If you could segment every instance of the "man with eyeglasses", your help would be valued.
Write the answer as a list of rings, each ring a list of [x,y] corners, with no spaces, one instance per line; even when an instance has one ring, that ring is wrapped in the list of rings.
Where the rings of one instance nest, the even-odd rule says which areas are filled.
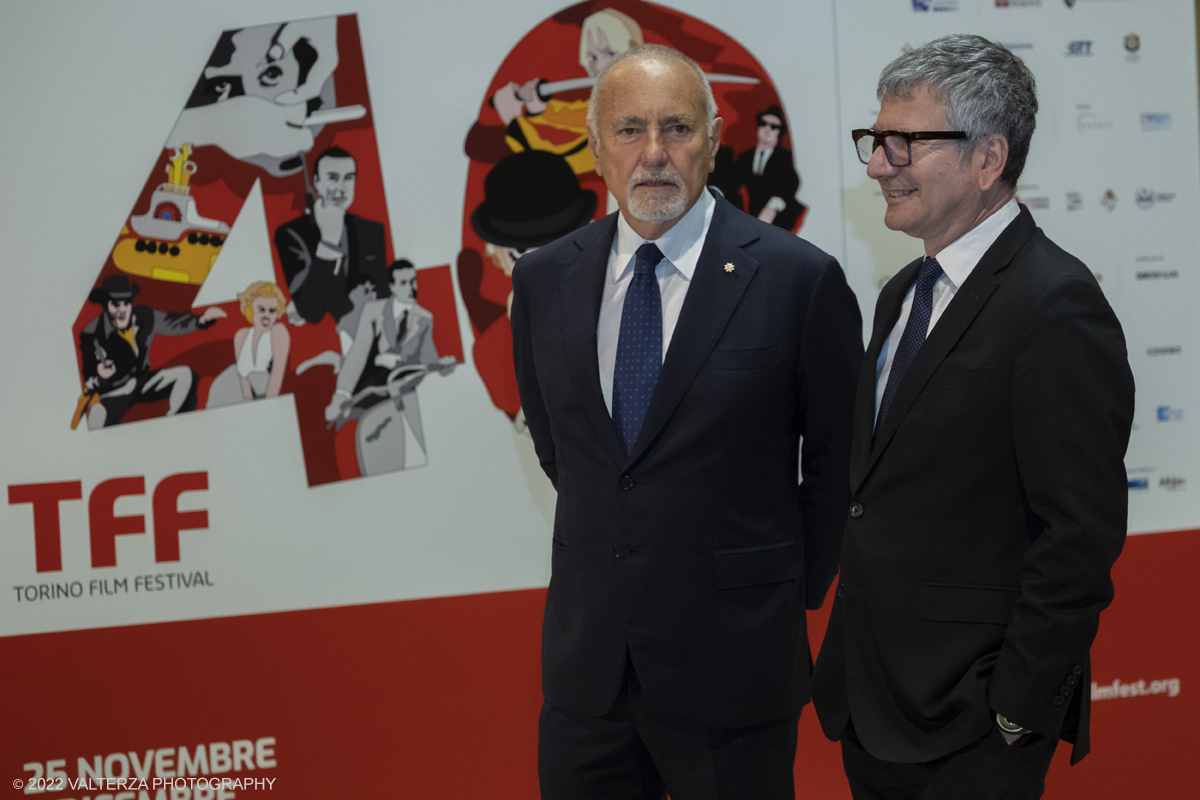
[[[1089,752],[1089,652],[1102,610],[1114,596],[1109,572],[1124,543],[1127,503],[1124,457],[1132,420],[1134,388],[1121,327],[1089,269],[1049,240],[1013,195],[1029,149],[1037,108],[1034,78],[1022,61],[1003,47],[976,36],[952,35],[912,51],[886,66],[877,85],[881,108],[874,129],[853,131],[857,152],[886,198],[885,225],[923,240],[926,256],[904,267],[881,291],[856,399],[849,508],[835,602],[813,678],[813,699],[827,737],[839,741],[854,798],[1039,798],[1058,739],[1073,742],[1072,764]]]

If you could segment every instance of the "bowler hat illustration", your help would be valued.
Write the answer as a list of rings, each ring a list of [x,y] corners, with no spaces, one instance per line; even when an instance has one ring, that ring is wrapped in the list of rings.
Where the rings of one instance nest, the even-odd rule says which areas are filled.
[[[485,199],[473,212],[470,219],[473,228],[484,241],[505,247],[526,248],[543,246],[591,221],[598,199],[594,192],[582,189],[573,171],[562,157],[544,151],[528,150],[507,156],[499,161],[487,175],[484,183]]]
[[[88,296],[89,301],[97,304],[104,305],[110,300],[130,300],[138,294],[139,290],[138,284],[129,282],[128,276],[121,274],[107,276],[103,279],[100,286],[93,289]]]

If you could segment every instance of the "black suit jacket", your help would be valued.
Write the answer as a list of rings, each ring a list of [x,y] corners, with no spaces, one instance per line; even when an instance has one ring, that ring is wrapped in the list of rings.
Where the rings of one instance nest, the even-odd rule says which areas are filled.
[[[316,255],[322,237],[312,213],[305,214],[276,228],[274,239],[290,296],[299,314],[309,323],[318,323],[328,312],[336,321],[353,309],[348,291],[367,280],[375,286],[377,298],[390,297],[388,272],[385,251],[385,232],[382,224],[347,213],[345,217],[345,238],[346,246],[345,267],[334,274],[336,262],[323,259]]]
[[[772,197],[780,197],[785,203],[785,209],[778,213],[773,224],[790,230],[802,210],[802,206],[795,197],[800,185],[800,178],[796,170],[791,149],[776,146],[765,163],[762,175],[754,175],[753,166],[756,149],[745,151],[737,158],[736,171],[740,182],[746,186],[748,199],[747,212],[756,217]]]
[[[155,335],[175,336],[188,334],[202,329],[199,323],[200,317],[189,312],[164,312],[145,306],[134,306],[131,311],[131,324],[134,329],[134,347],[112,326],[106,311],[102,312],[86,324],[80,334],[80,345],[85,382],[95,378],[95,388],[103,393],[124,385],[131,379],[143,379],[152,373],[150,353]],[[109,379],[100,379],[97,367],[106,360],[112,360],[115,371]]]
[[[838,591],[813,680],[813,699],[827,737],[840,739],[850,715],[858,737],[872,755],[894,762],[924,762],[951,752],[988,733],[994,710],[1041,735],[1074,741],[1073,762],[1088,752],[1089,654],[1101,611],[1112,600],[1111,566],[1122,548],[1126,529],[1127,485],[1123,460],[1132,421],[1134,388],[1121,327],[1089,269],[1047,239],[1024,207],[963,283],[912,363],[872,446],[876,362],[921,260],[906,265],[881,291],[858,389],[850,476],[854,504],[847,519]]]
[[[512,338],[522,403],[540,462],[557,489],[551,578],[543,628],[543,689],[548,701],[566,710],[596,716],[607,712],[618,695],[628,652],[650,705],[670,724],[693,729],[724,729],[780,718],[807,703],[810,667],[804,609],[819,606],[834,574],[848,494],[846,471],[854,381],[862,351],[861,322],[856,301],[834,259],[801,239],[752,219],[719,200],[639,437],[628,456],[624,453],[603,400],[598,374],[597,321],[617,215],[609,216],[522,258],[513,274]],[[803,436],[803,485],[797,486],[799,437]]]

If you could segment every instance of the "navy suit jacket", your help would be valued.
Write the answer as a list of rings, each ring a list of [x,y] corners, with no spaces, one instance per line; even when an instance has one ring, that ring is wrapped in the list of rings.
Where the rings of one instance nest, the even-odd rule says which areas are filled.
[[[1088,267],[1049,241],[1023,205],[1018,217],[1006,228],[963,283],[911,363],[882,427],[872,436],[875,408],[875,363],[920,267],[921,258],[902,269],[881,291],[858,388],[850,472],[854,503],[847,518],[838,589],[813,679],[813,702],[828,738],[840,739],[851,716],[856,734],[871,755],[893,762],[925,762],[952,752],[989,733],[995,711],[1040,735],[1074,741],[1073,762],[1088,753],[1089,653],[1101,611],[1112,599],[1111,567],[1122,547],[1126,530],[1127,486],[1123,460],[1132,422],[1134,387],[1120,325]]]
[[[628,456],[623,450],[602,396],[598,372],[597,321],[617,219],[615,213],[522,258],[515,269],[512,320],[515,362],[523,407],[541,465],[557,490],[550,582],[543,629],[543,691],[549,702],[563,709],[593,716],[606,714],[616,699],[629,655],[649,703],[667,723],[700,731],[740,727],[794,714],[807,700],[810,668],[804,608],[819,606],[834,575],[848,499],[847,467],[855,376],[863,353],[859,307],[835,259],[790,233],[759,222],[719,200],[639,437]]]

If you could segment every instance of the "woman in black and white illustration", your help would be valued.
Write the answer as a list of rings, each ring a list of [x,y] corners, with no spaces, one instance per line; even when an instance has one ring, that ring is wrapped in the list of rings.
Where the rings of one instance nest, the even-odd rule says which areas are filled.
[[[252,283],[244,292],[238,294],[240,307],[250,326],[239,330],[234,334],[233,343],[236,362],[224,370],[214,381],[210,389],[206,406],[213,407],[249,400],[278,396],[281,389],[290,347],[290,335],[279,315],[286,305],[286,301],[280,289],[274,283],[260,281]]]

